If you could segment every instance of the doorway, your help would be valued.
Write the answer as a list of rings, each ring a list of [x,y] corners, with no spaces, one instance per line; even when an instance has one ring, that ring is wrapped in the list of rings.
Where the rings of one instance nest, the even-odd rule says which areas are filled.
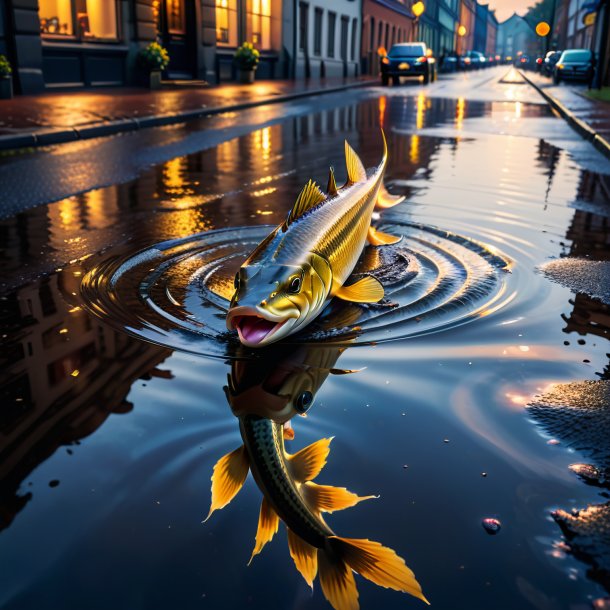
[[[164,77],[175,80],[193,79],[195,73],[196,66],[195,19],[195,10],[193,0],[162,0],[159,15],[159,31],[161,38],[161,43],[168,51],[170,58],[170,63]]]

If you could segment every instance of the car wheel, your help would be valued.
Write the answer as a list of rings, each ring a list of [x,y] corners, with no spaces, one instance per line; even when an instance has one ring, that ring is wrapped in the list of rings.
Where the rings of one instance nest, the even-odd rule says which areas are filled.
[[[400,83],[399,77],[397,76],[393,76],[392,79],[392,84],[395,86],[399,85]]]
[[[561,77],[559,75],[555,75],[553,79],[553,81],[555,85],[559,85],[561,81]]]
[[[382,85],[384,86],[388,86],[389,82],[389,78],[388,75],[382,74],[381,79]]]
[[[430,76],[429,72],[426,72],[423,77],[423,82],[425,85],[429,84],[430,80]]]

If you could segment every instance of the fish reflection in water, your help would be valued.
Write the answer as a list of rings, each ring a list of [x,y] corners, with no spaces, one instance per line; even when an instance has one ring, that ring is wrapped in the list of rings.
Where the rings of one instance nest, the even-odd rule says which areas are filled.
[[[289,550],[296,567],[310,587],[318,574],[324,596],[336,610],[358,609],[358,593],[353,571],[380,586],[408,593],[428,603],[413,573],[393,550],[373,541],[340,537],[327,524],[322,515],[351,507],[374,496],[359,496],[343,488],[313,483],[327,462],[332,438],[323,438],[293,454],[286,452],[285,441],[295,436],[288,424],[295,415],[304,415],[312,405],[316,393],[329,375],[356,372],[335,368],[335,363],[345,348],[310,346],[281,346],[262,351],[256,360],[237,360],[233,362],[225,392],[233,413],[238,417],[243,445],[220,459],[215,465],[212,477],[212,500],[208,520],[214,511],[225,507],[238,494],[250,470],[263,495],[254,550],[250,561],[272,540],[282,519],[287,529]]]

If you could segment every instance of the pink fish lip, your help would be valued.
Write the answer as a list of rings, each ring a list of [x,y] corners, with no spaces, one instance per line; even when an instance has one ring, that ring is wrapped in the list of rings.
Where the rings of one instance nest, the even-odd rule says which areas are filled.
[[[238,306],[229,310],[226,321],[227,328],[230,330],[237,330],[241,343],[251,347],[257,347],[269,339],[287,322],[289,318],[282,319],[269,316],[268,314],[264,315],[261,311],[256,308],[247,306]]]

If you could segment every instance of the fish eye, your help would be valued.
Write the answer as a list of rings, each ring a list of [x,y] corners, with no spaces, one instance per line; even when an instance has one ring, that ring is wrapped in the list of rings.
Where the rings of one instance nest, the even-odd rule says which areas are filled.
[[[234,287],[237,291],[239,289],[240,285],[240,277],[239,272],[237,272],[234,279]]]
[[[304,391],[298,395],[294,403],[295,408],[301,415],[307,412],[311,406],[313,402],[313,394],[309,391]]]
[[[301,278],[298,276],[294,276],[290,281],[288,288],[288,292],[295,294],[299,293],[299,292],[301,288]]]

